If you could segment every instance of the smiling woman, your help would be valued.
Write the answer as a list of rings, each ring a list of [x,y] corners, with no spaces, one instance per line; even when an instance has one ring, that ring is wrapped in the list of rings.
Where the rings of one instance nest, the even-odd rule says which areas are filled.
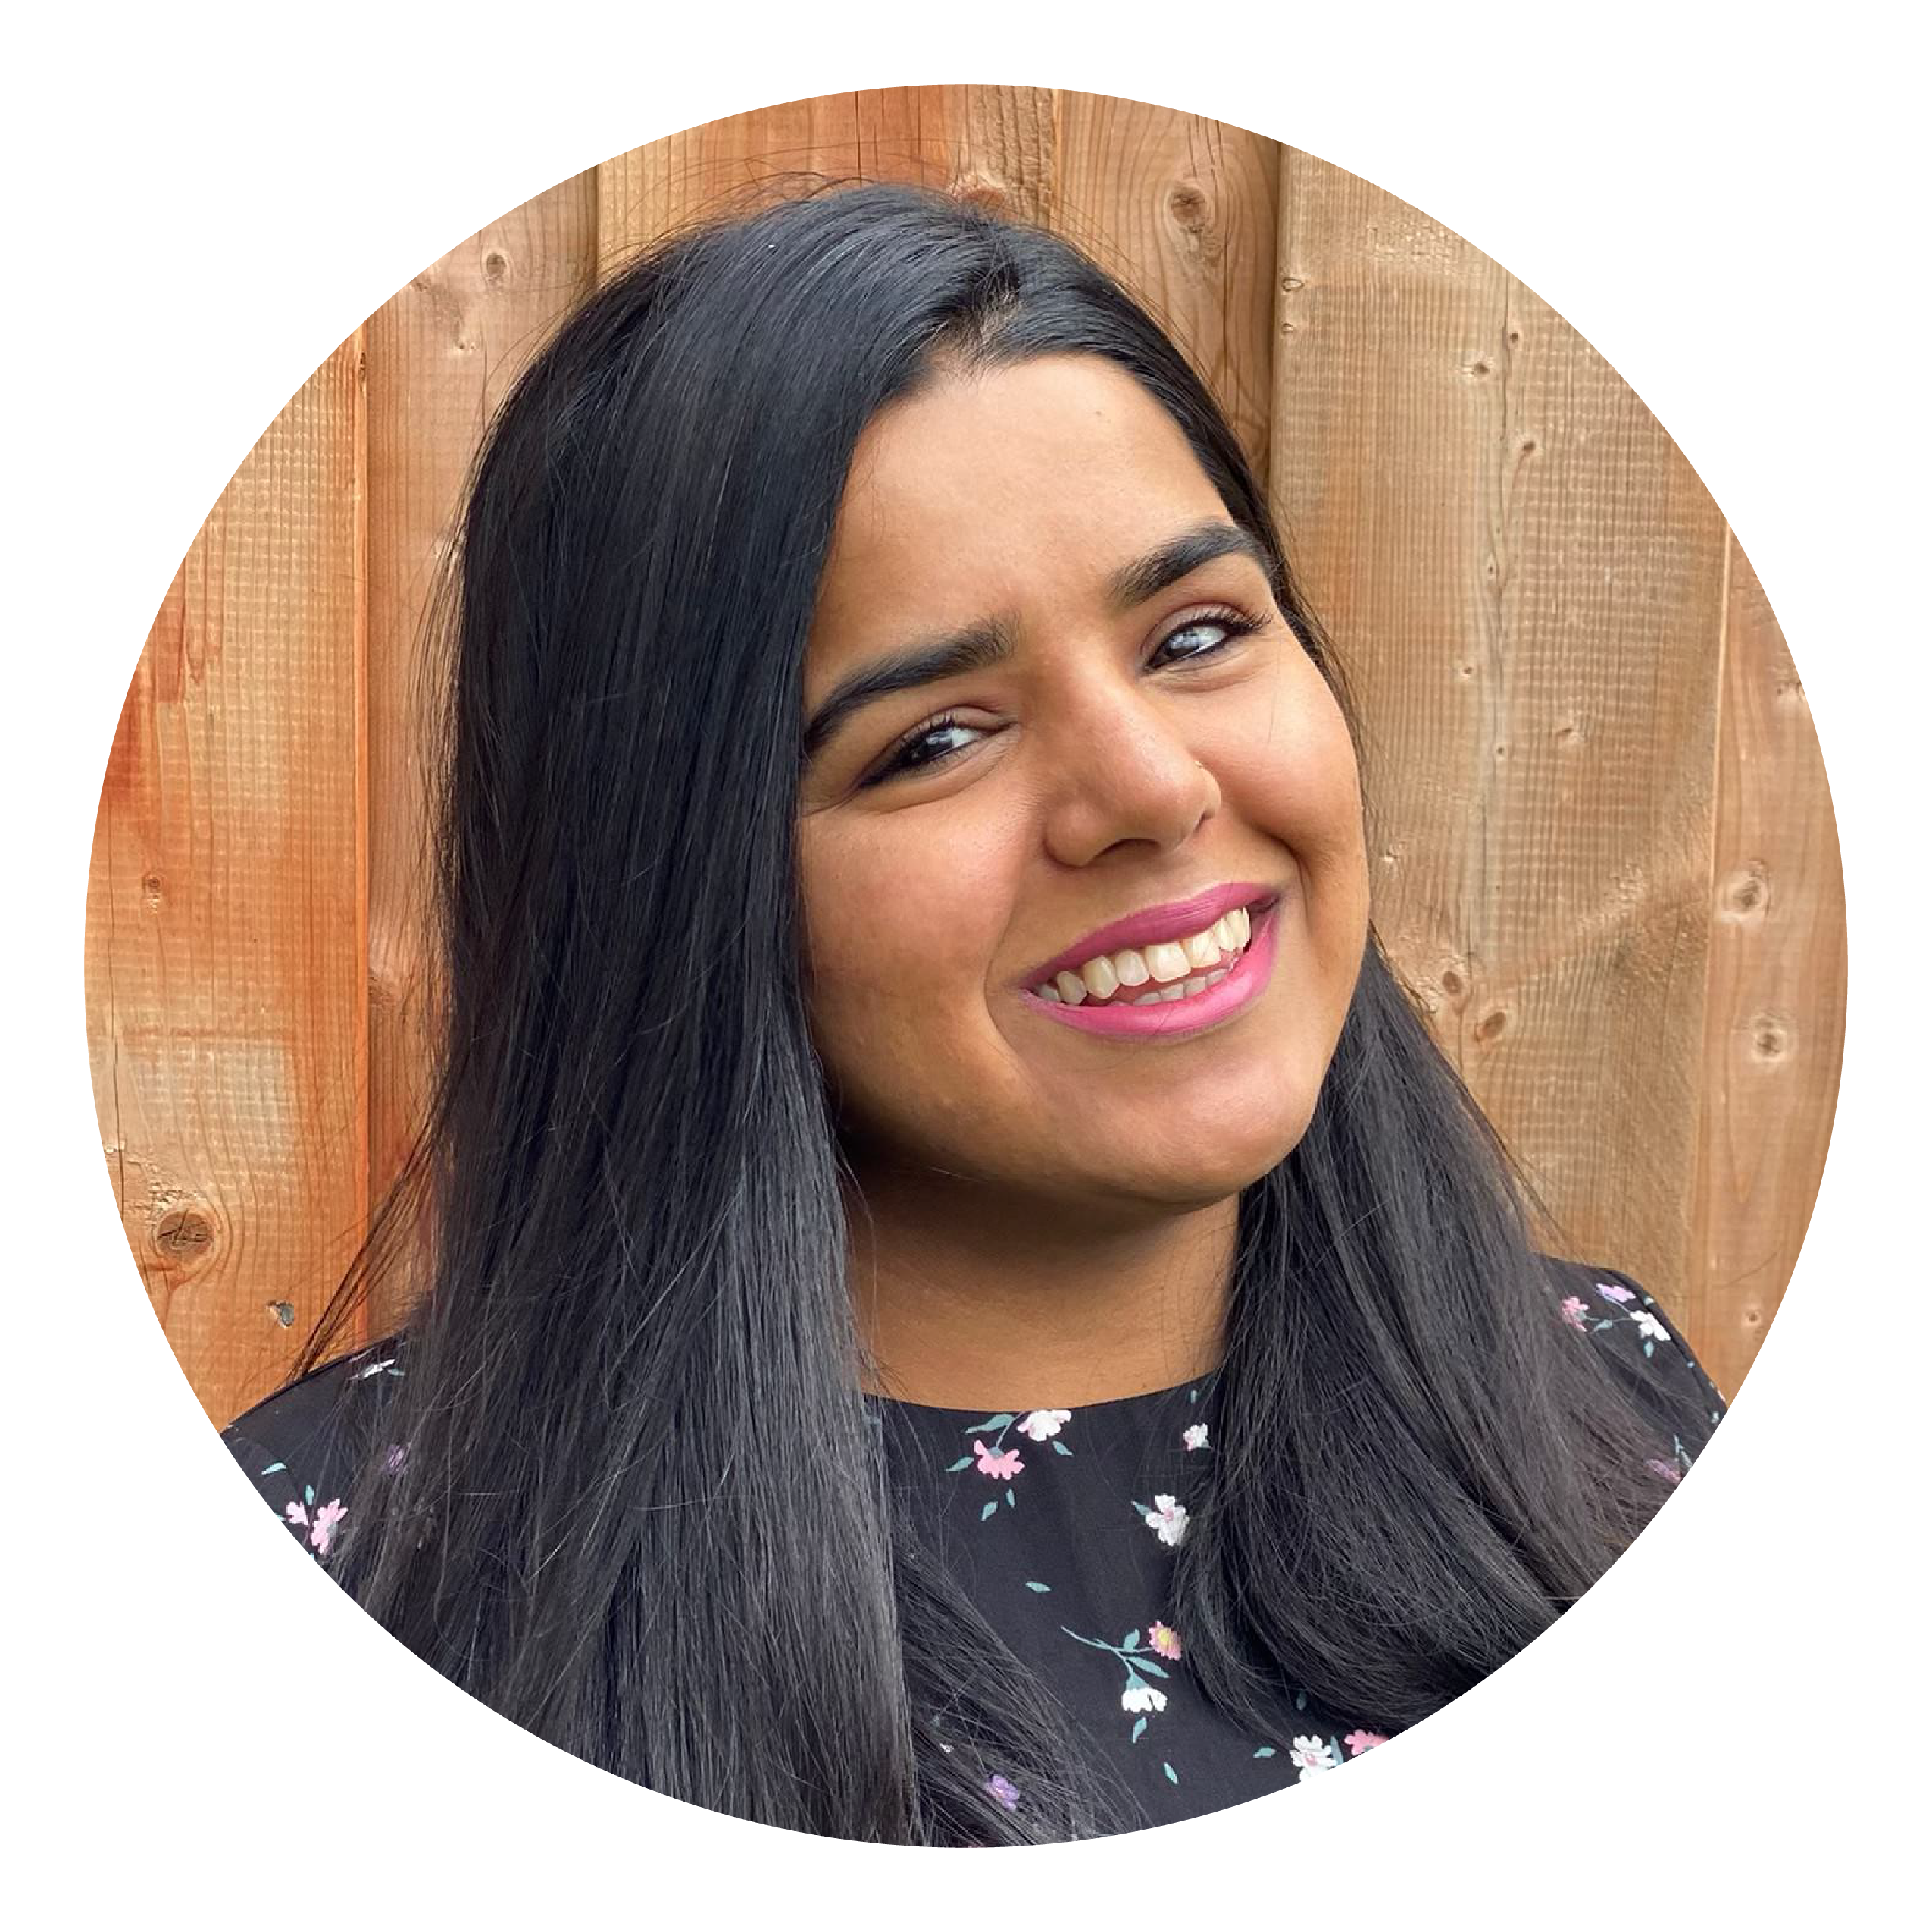
[[[680,1799],[791,1829],[891,1843],[1014,1845],[1128,1830],[1238,1802],[1334,1767],[1438,1710],[1543,1630],[1630,1544],[1721,1414],[1716,1393],[1634,1282],[1543,1252],[1513,1166],[1394,978],[1370,924],[1355,710],[1230,428],[1180,353],[1121,287],[1062,240],[932,193],[858,186],[672,236],[570,316],[496,417],[470,486],[453,592],[436,876],[446,1001],[434,1102],[413,1158],[289,1386],[235,1421],[227,1438],[264,1493],[346,1591],[424,1659],[502,1714],[592,1762]],[[430,1290],[380,1348],[330,1359],[398,1225],[430,1230]]]
[[[857,444],[804,661],[811,757],[802,790],[800,858],[813,1027],[868,1235],[856,1286],[888,1387],[921,1401],[997,1408],[1086,1402],[1177,1383],[1218,1361],[1240,1190],[1276,1165],[1305,1131],[1353,993],[1367,933],[1368,893],[1356,763],[1336,699],[1280,602],[1268,546],[1233,517],[1178,423],[1118,361],[1063,350],[987,368],[942,359],[924,386],[877,413]],[[1258,943],[1246,952],[1221,921],[1258,914]],[[945,736],[949,749],[908,765],[907,750]]]

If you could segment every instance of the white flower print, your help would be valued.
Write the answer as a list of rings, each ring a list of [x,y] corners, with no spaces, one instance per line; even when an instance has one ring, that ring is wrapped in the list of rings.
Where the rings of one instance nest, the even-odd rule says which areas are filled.
[[[1647,1340],[1667,1341],[1670,1340],[1669,1332],[1655,1315],[1646,1311],[1630,1311],[1632,1319],[1637,1323],[1640,1333]]]
[[[1172,1495],[1157,1494],[1154,1499],[1154,1508],[1144,1513],[1143,1521],[1155,1531],[1162,1543],[1169,1546],[1177,1546],[1183,1540],[1188,1522],[1188,1512]]]
[[[1121,1699],[1122,1709],[1130,1712],[1158,1712],[1164,1709],[1167,1699],[1163,1692],[1143,1682],[1136,1681],[1130,1683],[1123,1691]]]
[[[1299,1737],[1288,1756],[1295,1765],[1302,1791],[1312,1799],[1340,1799],[1342,1788],[1335,1780],[1335,1755],[1325,1737]]]
[[[1197,1422],[1189,1426],[1183,1433],[1183,1440],[1185,1448],[1190,1452],[1208,1446],[1208,1426],[1204,1423]]]
[[[1058,1435],[1062,1425],[1071,1419],[1072,1411],[1066,1409],[1037,1409],[1021,1416],[1014,1424],[1018,1430],[1036,1442],[1041,1442]]]

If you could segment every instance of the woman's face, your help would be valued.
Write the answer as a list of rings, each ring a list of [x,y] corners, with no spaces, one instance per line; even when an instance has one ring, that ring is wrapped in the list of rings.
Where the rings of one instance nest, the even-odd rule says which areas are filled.
[[[1367,936],[1368,893],[1356,760],[1332,693],[1273,602],[1262,564],[1235,543],[1170,581],[1143,560],[1207,526],[1210,551],[1236,527],[1175,424],[1130,377],[1097,356],[1058,355],[971,380],[952,377],[877,415],[858,444],[809,639],[804,677],[808,722],[855,676],[973,627],[972,662],[938,679],[874,696],[821,724],[800,802],[809,1018],[853,1165],[936,1168],[1061,1208],[1197,1208],[1224,1199],[1280,1161],[1305,1132],[1356,982]],[[1208,912],[1161,921],[1133,947],[1098,931],[1130,916],[1230,885],[1237,901],[1276,899],[1226,985],[1193,993],[1240,936]],[[1071,952],[1073,977],[1043,982],[1040,970]],[[1158,945],[1207,931],[1193,953]]]

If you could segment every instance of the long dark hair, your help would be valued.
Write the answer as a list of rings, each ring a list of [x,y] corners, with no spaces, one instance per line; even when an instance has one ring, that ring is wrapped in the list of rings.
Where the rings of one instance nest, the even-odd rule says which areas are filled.
[[[1147,311],[1086,255],[1048,233],[932,192],[841,183],[679,232],[639,256],[569,315],[496,416],[473,472],[448,593],[433,843],[439,976],[435,1080],[419,1139],[303,1357],[322,1362],[374,1282],[425,1258],[405,1327],[408,1361],[330,1567],[370,1615],[438,1670],[532,1732],[657,1792],[776,1825],[856,1839],[935,1844],[1027,1843],[1122,1828],[1118,1792],[1090,1784],[1056,1699],[1016,1663],[899,1512],[848,1298],[840,1155],[803,1001],[794,839],[805,641],[853,447],[874,414],[953,362],[970,369],[1065,352],[1105,357],[1132,376],[1180,427],[1230,515],[1268,548],[1276,598],[1358,728],[1329,645],[1299,597],[1249,464],[1203,383]],[[1642,1429],[1602,1365],[1561,1323],[1521,1180],[1371,936],[1339,1045],[1302,1143],[1241,1197],[1215,1474],[1178,1556],[1173,1612],[1203,1693],[1263,1734],[1277,1729],[1286,1683],[1390,1733],[1440,1707],[1524,1646],[1597,1577],[1657,1506]],[[798,1445],[835,1476],[809,1490],[774,1445]],[[1030,1793],[1011,1812],[981,1788],[992,1762]]]

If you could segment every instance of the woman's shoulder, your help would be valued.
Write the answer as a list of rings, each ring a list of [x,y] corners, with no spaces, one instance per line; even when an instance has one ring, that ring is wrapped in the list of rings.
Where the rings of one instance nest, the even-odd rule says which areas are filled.
[[[281,1388],[236,1417],[220,1433],[257,1491],[317,1558],[328,1555],[336,1531],[352,1506],[352,1482],[379,1428],[390,1379],[403,1374],[404,1342],[393,1336],[325,1364]]]
[[[235,1418],[222,1431],[280,1447],[302,1448],[331,1429],[342,1419],[351,1390],[402,1373],[403,1338],[393,1336],[352,1353],[336,1358],[284,1385]]]
[[[1564,1316],[1623,1372],[1652,1414],[1675,1427],[1680,1419],[1701,1434],[1730,1420],[1729,1405],[1665,1305],[1630,1273],[1593,1261],[1563,1261],[1546,1255],[1555,1271]]]

